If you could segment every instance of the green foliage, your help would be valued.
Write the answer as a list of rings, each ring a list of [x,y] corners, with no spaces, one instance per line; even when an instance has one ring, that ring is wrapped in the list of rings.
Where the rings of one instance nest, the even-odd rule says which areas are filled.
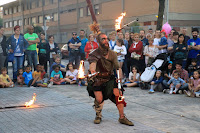
[[[34,26],[34,31],[37,35],[38,34],[42,32],[44,32],[42,28],[43,27],[36,25],[38,26]]]
[[[143,29],[140,28],[140,24],[138,22],[134,22],[131,26],[131,32],[137,33],[141,32],[139,31]]]
[[[0,26],[3,26],[3,20],[0,16]]]

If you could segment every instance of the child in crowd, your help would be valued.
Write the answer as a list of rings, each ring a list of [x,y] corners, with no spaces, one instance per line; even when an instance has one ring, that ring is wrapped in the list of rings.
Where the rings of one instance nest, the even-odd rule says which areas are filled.
[[[49,80],[48,75],[45,70],[45,69],[44,65],[41,65],[41,79],[43,80],[43,84],[47,85]]]
[[[196,59],[192,59],[191,63],[188,67],[189,77],[193,76],[193,72],[197,70],[199,67],[197,65],[197,60]]]
[[[126,83],[122,86],[125,87],[131,87],[138,86],[139,85],[140,75],[137,67],[136,66],[132,66],[132,72],[129,73],[129,82],[124,82]]]
[[[150,65],[150,63],[151,65],[157,55],[159,54],[159,52],[158,48],[154,45],[153,44],[154,38],[149,38],[148,42],[149,44],[150,45],[146,45],[144,49],[144,52],[143,52],[145,56],[145,62],[146,66]]]
[[[33,87],[38,85],[35,83],[36,81],[35,79],[34,81],[31,70],[31,66],[26,66],[25,71],[22,76],[23,76],[23,79],[26,85],[31,88],[35,88]]]
[[[189,89],[189,91],[184,90],[184,92],[187,96],[191,97],[195,97],[195,96],[199,97],[200,91],[200,72],[198,71],[194,71],[193,76],[193,77],[190,82],[188,87]]]
[[[50,87],[54,84],[58,85],[65,84],[65,79],[63,79],[63,76],[61,71],[60,70],[60,66],[58,65],[54,65],[53,68],[53,70],[51,74],[51,78],[50,81],[51,81],[49,85],[47,86]]]
[[[45,87],[49,86],[46,84],[42,84],[44,83],[41,77],[41,66],[39,63],[36,68],[36,72],[35,70],[32,75],[33,76],[33,80],[34,78],[36,82],[35,81],[36,85],[35,87]]]
[[[156,90],[160,91],[164,88],[162,88],[162,83],[163,79],[161,70],[157,70],[154,78],[153,79],[150,83],[150,87],[151,87],[149,91],[150,94],[154,93],[155,91],[153,90],[158,89]]]
[[[161,32],[161,39],[159,43],[159,46],[157,46],[159,50],[159,54],[163,53],[167,53],[167,47],[168,45],[166,36],[165,38],[166,33],[165,32]]]
[[[77,79],[78,71],[77,69],[74,69],[74,65],[72,63],[68,63],[67,67],[66,78],[65,76],[65,81],[70,84],[75,84]]]
[[[7,68],[3,67],[1,70],[2,75],[1,73],[0,78],[3,84],[4,88],[10,87],[14,87],[14,84],[10,78],[7,74]]]
[[[125,57],[125,56],[127,53],[126,46],[125,48],[124,43],[122,39],[117,39],[116,44],[114,48],[114,50],[117,54],[118,61],[119,63],[119,67],[122,68]]]
[[[61,60],[59,56],[56,56],[55,61],[55,63],[54,61],[50,68],[50,74],[51,74],[53,70],[53,66],[55,65],[59,65],[60,67],[60,71],[62,72],[63,76],[65,76],[66,68],[65,66],[61,64]]]
[[[169,94],[176,94],[179,89],[181,86],[182,85],[186,84],[185,83],[185,81],[179,77],[179,73],[178,72],[174,72],[173,77],[174,78],[172,78],[168,81],[168,85],[170,85],[170,90]]]
[[[20,84],[21,88],[24,84],[23,75],[23,69],[22,68],[18,70],[17,77],[17,82],[19,86]]]

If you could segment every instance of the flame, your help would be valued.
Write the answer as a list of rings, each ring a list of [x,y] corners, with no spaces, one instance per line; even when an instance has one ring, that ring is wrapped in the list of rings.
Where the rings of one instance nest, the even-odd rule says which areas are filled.
[[[81,79],[85,78],[84,73],[84,61],[82,60],[81,59],[80,63],[78,75],[78,78]]]
[[[36,100],[36,93],[33,93],[32,101],[31,99],[30,101],[25,103],[25,106],[28,107],[30,107],[33,103],[34,105],[34,103]]]
[[[115,30],[118,31],[116,30],[121,29],[121,22],[123,18],[126,14],[125,11],[124,13],[120,13],[122,14],[114,21],[116,22],[115,26]]]

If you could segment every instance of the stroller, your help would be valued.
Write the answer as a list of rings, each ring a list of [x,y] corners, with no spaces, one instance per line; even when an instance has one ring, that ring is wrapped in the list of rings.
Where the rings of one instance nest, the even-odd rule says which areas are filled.
[[[158,69],[161,70],[163,70],[167,65],[168,60],[167,62],[167,60],[168,54],[164,53],[160,54],[155,58],[155,59],[150,67],[146,67],[144,72],[142,74],[140,78],[141,80],[140,85],[141,89],[148,89],[149,87],[147,83],[151,81],[152,81],[153,78],[155,74]]]

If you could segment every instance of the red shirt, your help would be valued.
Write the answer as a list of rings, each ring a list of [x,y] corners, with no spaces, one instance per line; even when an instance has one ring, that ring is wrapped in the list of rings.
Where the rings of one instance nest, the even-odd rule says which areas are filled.
[[[129,49],[129,52],[132,53],[133,52],[137,52],[135,53],[141,55],[140,59],[143,59],[143,45],[142,41],[139,41],[137,44],[133,43],[131,45]]]
[[[92,41],[93,42],[89,41],[91,42],[87,42],[84,50],[86,53],[86,59],[87,59],[91,49],[92,50],[93,50],[98,48],[98,44],[96,42]]]
[[[45,74],[47,73],[45,71],[41,73],[41,79],[43,79]]]

